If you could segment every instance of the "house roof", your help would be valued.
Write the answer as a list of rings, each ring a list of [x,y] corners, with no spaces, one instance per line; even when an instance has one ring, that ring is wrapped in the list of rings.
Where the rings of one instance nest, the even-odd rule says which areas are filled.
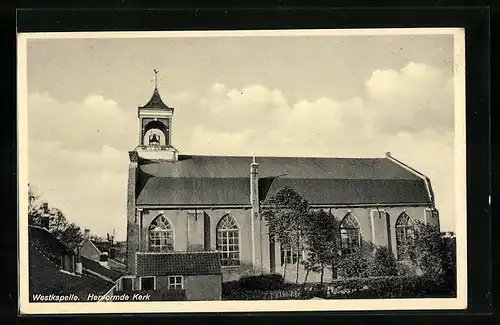
[[[109,268],[113,270],[118,272],[123,273],[126,271],[126,265],[121,262],[116,260],[117,259],[110,259],[112,258],[108,259],[108,264]]]
[[[136,258],[137,268],[136,268],[138,276],[157,276],[180,275],[217,275],[221,274],[221,266],[219,254],[216,252],[166,252],[164,253],[137,253]]]
[[[108,242],[100,242],[92,240],[85,238],[80,244],[87,249],[92,248],[97,254],[101,254],[103,252],[109,252],[114,247],[117,251],[123,248],[118,246],[113,246]],[[126,265],[119,261],[114,258],[108,257],[108,264],[110,268],[116,271],[120,272],[125,271]],[[82,257],[85,258],[93,255],[85,254],[82,250]],[[76,254],[76,247],[74,251]]]
[[[29,281],[30,299],[32,299],[34,294],[75,294],[82,300],[86,300],[89,293],[100,294],[106,293],[114,284],[94,275],[84,271],[82,275],[69,274],[61,271],[59,259],[53,259],[58,253],[73,254],[72,250],[62,249],[61,245],[57,244],[58,240],[45,230],[46,234],[38,229],[30,227],[29,258]]]
[[[281,188],[287,185],[295,190],[313,205],[344,204],[370,204],[431,203],[425,180],[387,158],[327,158],[257,157],[259,178],[259,199],[264,202]],[[249,175],[252,157],[218,156],[180,156],[177,162],[163,161],[140,161],[136,193],[138,205],[249,205],[250,182]]]
[[[99,252],[108,252],[108,254],[111,250],[112,249],[119,249],[119,247],[112,245],[111,242],[107,241],[102,241],[90,240],[91,243],[96,247]]]
[[[152,96],[148,103],[143,106],[140,106],[139,109],[158,110],[168,110],[172,111],[175,109],[168,106],[162,101],[161,97],[157,88],[155,88]]]
[[[100,263],[84,257],[81,257],[81,260],[83,268],[99,274],[105,277],[114,281],[120,278],[124,273],[111,268],[107,268],[101,265]]]
[[[28,229],[29,242],[42,251],[51,260],[58,262],[61,255],[70,254],[74,254],[73,250],[67,245],[59,240],[52,234],[46,229],[41,227],[35,226],[29,226]]]

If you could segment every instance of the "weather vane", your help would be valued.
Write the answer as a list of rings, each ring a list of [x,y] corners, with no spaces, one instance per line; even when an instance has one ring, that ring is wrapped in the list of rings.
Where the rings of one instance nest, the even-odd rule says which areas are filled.
[[[154,69],[155,77],[155,88],[157,88],[158,84],[158,80],[157,78],[158,70],[156,69]]]

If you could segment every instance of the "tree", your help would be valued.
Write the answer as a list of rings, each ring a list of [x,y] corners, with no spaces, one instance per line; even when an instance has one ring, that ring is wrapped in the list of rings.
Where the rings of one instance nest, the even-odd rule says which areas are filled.
[[[262,215],[267,222],[269,229],[269,236],[277,241],[283,246],[289,246],[293,251],[302,252],[302,239],[305,226],[305,220],[309,211],[309,203],[295,191],[288,187],[284,187],[268,200],[262,210]],[[299,266],[300,264],[297,260],[296,279],[298,283]],[[286,257],[285,259],[284,269],[286,272]]]
[[[429,278],[439,281],[443,279],[444,272],[442,256],[442,244],[441,234],[437,226],[430,224],[425,224],[417,220],[417,227],[415,236],[414,251],[414,262],[419,269]]]
[[[108,242],[108,240],[106,238],[93,234],[91,236],[90,234],[90,239],[92,242],[103,243]]]
[[[327,213],[320,209],[319,211],[310,213],[305,223],[306,227],[305,232],[305,242],[307,250],[306,258],[303,262],[304,267],[306,270],[306,276],[304,282],[306,282],[310,271],[316,272],[320,272],[320,282],[323,283],[325,267],[330,266],[332,270],[336,267],[337,251],[337,231],[339,224],[333,215]]]
[[[69,223],[65,217],[62,211],[54,207],[51,211],[51,217],[49,225],[49,231],[58,239],[66,244],[72,248],[76,248],[77,245],[83,240],[83,236],[80,227],[73,223]]]
[[[456,237],[444,237],[442,239],[441,246],[442,258],[444,273],[444,278],[451,292],[456,293]]]
[[[74,248],[82,241],[83,237],[80,228],[76,224],[68,222],[62,211],[56,208],[49,208],[48,202],[40,202],[40,199],[33,189],[31,185],[29,185],[28,196],[29,201],[28,216],[28,221],[29,225],[36,226],[47,227],[48,231],[54,235],[58,239],[72,248]],[[48,223],[44,222],[44,218],[48,218]]]
[[[43,217],[48,216],[49,212],[48,205],[44,202],[40,202],[39,197],[35,192],[35,191],[31,185],[32,184],[28,184],[28,225],[43,226]]]

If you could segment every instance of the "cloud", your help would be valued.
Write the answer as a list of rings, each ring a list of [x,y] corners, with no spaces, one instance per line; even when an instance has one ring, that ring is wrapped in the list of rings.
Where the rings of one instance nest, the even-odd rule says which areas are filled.
[[[119,107],[116,102],[96,94],[91,94],[84,98],[81,103],[73,102],[59,102],[46,93],[40,94],[28,94],[28,133],[29,139],[44,142],[48,141],[59,142],[61,146],[76,150],[97,151],[104,144],[122,151],[133,149],[129,147],[134,141],[135,133],[130,131],[136,129],[136,123],[135,116]]]
[[[442,225],[444,229],[454,229],[454,195],[453,106],[453,80],[447,77],[440,69],[424,64],[412,62],[400,70],[375,70],[365,82],[365,92],[356,97],[346,100],[341,100],[326,95],[311,101],[303,100],[291,104],[279,90],[267,88],[261,85],[251,85],[238,90],[219,83],[212,86],[206,97],[199,99],[204,111],[197,123],[204,121],[203,126],[198,125],[190,130],[189,152],[196,153],[216,152],[220,154],[248,155],[255,153],[259,155],[307,156],[381,157],[388,151],[430,177],[436,194],[438,208],[442,211]]]
[[[379,132],[390,133],[397,133],[402,131],[415,132],[426,128],[443,131],[452,129],[454,120],[453,109],[453,83],[451,78],[447,77],[444,72],[437,68],[424,64],[411,62],[399,71],[393,70],[376,70],[366,82],[367,109],[372,111],[373,125]]]
[[[438,207],[441,211],[443,229],[454,229],[454,207],[453,94],[452,81],[440,69],[420,63],[411,63],[399,70],[375,70],[365,81],[365,91],[350,99],[339,99],[327,93],[316,99],[291,102],[281,90],[255,84],[236,88],[217,83],[206,88],[205,92],[196,94],[188,91],[161,95],[167,103],[175,107],[172,141],[182,154],[246,155],[309,156],[381,157],[387,151],[430,177],[435,191]],[[126,193],[128,157],[127,152],[137,145],[137,116],[134,110],[126,111],[114,101],[97,94],[90,94],[78,102],[60,102],[46,93],[35,93],[28,96],[29,156],[29,180],[39,188],[43,197],[56,206],[62,209],[70,220],[101,235],[116,229],[118,237],[125,239]]]
[[[224,150],[233,152],[238,150],[241,148],[246,146],[249,141],[250,135],[252,131],[248,129],[233,133],[216,131],[208,129],[202,125],[198,125],[193,128],[192,136],[189,142],[183,147],[189,152],[195,152],[198,154],[206,154],[208,155],[213,153],[213,148],[223,146]]]
[[[242,129],[255,127],[259,124],[270,125],[280,122],[281,117],[290,111],[290,107],[286,101],[285,97],[282,92],[276,89],[268,89],[261,85],[249,85],[241,89],[229,88],[220,83],[215,83],[200,101],[201,108],[205,123],[216,129],[224,130],[224,132],[236,132]]]
[[[84,98],[81,103],[71,102],[59,102],[48,94],[28,94],[28,166],[29,180],[39,191],[43,199],[62,210],[68,219],[83,228],[89,228],[97,234],[104,235],[116,228],[123,239],[125,231],[127,165],[128,161],[127,150],[133,149],[136,122],[133,115],[123,111],[116,102],[99,95],[91,94]]]

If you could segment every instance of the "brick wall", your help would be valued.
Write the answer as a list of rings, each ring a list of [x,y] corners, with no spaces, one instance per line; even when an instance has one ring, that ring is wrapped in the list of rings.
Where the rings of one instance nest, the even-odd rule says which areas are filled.
[[[138,226],[135,219],[136,215],[135,196],[136,189],[137,167],[137,162],[132,160],[129,164],[127,191],[127,254],[126,256],[127,274],[135,274],[135,253],[138,247]],[[131,161],[134,154],[130,153]]]

